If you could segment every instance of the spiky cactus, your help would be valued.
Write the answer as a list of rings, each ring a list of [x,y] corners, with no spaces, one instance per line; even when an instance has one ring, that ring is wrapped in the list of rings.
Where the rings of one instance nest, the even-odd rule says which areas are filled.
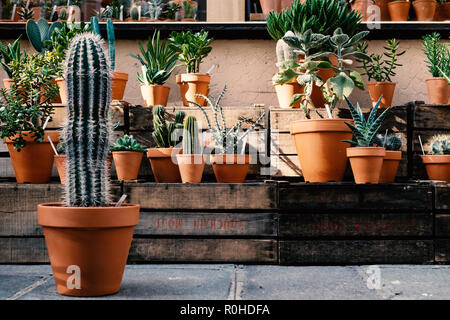
[[[179,140],[179,136],[178,132],[183,129],[183,125],[185,114],[182,110],[175,113],[175,121],[167,123],[164,118],[165,112],[165,108],[162,106],[154,106],[153,109],[153,121],[154,131],[152,134],[153,139],[159,148],[164,148],[175,147]]]
[[[137,6],[133,6],[130,10],[130,16],[132,20],[137,21],[139,20],[139,8]]]
[[[67,206],[84,207],[107,206],[110,201],[107,158],[109,148],[110,132],[110,122],[108,118],[108,114],[111,97],[110,70],[103,42],[100,36],[89,33],[84,33],[76,36],[72,41],[66,59],[66,65],[64,77],[67,83],[68,99],[68,120],[62,134],[67,158],[67,175],[68,179],[65,188],[65,200]]]
[[[193,116],[189,116],[186,120],[184,127],[183,134],[183,154],[201,154],[201,147],[199,137],[198,126],[196,118]]]
[[[439,134],[441,135],[436,135],[431,138],[425,148],[428,150],[429,154],[434,155],[450,155],[450,135],[449,135]]]
[[[282,39],[281,39],[277,41],[276,48],[277,61],[277,65],[281,73],[284,70],[282,66],[286,61],[297,61],[297,58],[298,54],[294,52],[294,48],[292,47]],[[296,35],[291,31],[288,31],[287,33],[286,31],[285,37],[291,37]]]
[[[374,140],[374,144],[380,147],[384,147],[386,150],[391,151],[398,151],[401,149],[402,145],[402,140],[398,137],[394,135],[377,135],[375,139]]]
[[[110,18],[107,21],[107,34],[108,46],[110,65],[111,71],[115,71],[115,35],[113,22]],[[91,17],[91,28],[93,33],[100,36],[100,31],[99,22],[97,17]]]

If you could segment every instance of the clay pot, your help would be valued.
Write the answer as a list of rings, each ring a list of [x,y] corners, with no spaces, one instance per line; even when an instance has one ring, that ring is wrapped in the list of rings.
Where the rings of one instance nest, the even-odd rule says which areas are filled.
[[[209,74],[193,73],[187,74],[181,74],[179,78],[177,78],[177,83],[179,83],[180,89],[180,93],[182,97],[184,106],[189,106],[189,103],[186,101],[194,101],[203,106],[205,103],[205,99],[199,97],[195,97],[196,94],[201,94],[207,97],[209,90],[209,85],[211,77]]]
[[[204,155],[200,154],[177,154],[176,156],[182,181],[184,183],[200,183],[202,179],[203,171],[204,171],[205,163]]]
[[[143,152],[123,151],[113,151],[112,154],[116,170],[118,180],[137,180],[140,167],[143,155]]]
[[[207,10],[207,22],[244,22],[246,13],[246,0],[234,0],[230,1],[216,0],[207,0],[206,6]]]
[[[439,11],[440,10],[443,12],[441,13],[444,18],[444,20],[450,20],[450,2],[448,2],[443,4],[442,5],[441,3]]]
[[[398,170],[399,164],[402,158],[402,152],[400,151],[390,151],[386,150],[386,154],[384,158],[381,172],[379,180],[380,183],[393,183],[395,180],[396,175]]]
[[[414,1],[413,2],[413,6],[415,10],[418,22],[419,21],[433,21],[434,19],[436,8],[437,5],[436,0],[416,0]]]
[[[128,79],[128,75],[127,73],[115,72],[111,72],[111,99],[114,100],[123,100],[125,90]]]
[[[284,9],[290,8],[295,1],[296,0],[281,0],[280,5],[280,9],[281,9],[280,11]],[[301,2],[303,3],[304,1],[302,0]]]
[[[303,93],[303,86],[302,86],[295,80],[294,80],[290,82],[282,85],[278,84],[274,84],[275,90],[277,94],[279,105],[282,108],[299,108],[300,106],[300,101],[296,102],[294,105],[290,106],[290,104],[294,95]]]
[[[260,2],[263,13],[265,17],[272,11],[280,12],[281,10],[281,0],[260,0]]]
[[[319,119],[317,120],[305,120],[295,121],[290,123],[290,132],[294,137],[298,157],[305,181],[310,182],[325,182],[334,181],[338,182],[343,180],[344,175],[347,163],[346,149],[349,145],[341,140],[351,140],[353,135],[350,129],[344,122],[354,123],[351,119]]]
[[[368,7],[373,4],[371,0],[355,0],[351,5],[352,10],[359,12],[362,16],[362,21],[366,21],[368,20],[367,11]]]
[[[177,183],[181,182],[181,178],[178,165],[176,158],[176,155],[182,152],[181,148],[172,148],[150,148],[147,152],[147,156],[150,162],[155,179],[156,182],[161,183]]]
[[[449,100],[449,86],[445,78],[428,78],[430,79],[426,79],[427,89],[428,89],[429,103],[432,104],[447,104]]]
[[[42,142],[34,142],[34,136],[30,136],[32,132],[22,132],[29,135],[23,137],[25,138],[26,145],[20,152],[15,149],[12,141],[10,138],[5,138],[5,143],[7,144],[13,168],[15,172],[17,183],[47,183],[51,178],[52,170],[54,159],[53,157],[54,153],[47,136],[50,136],[55,146],[59,141],[59,131],[45,131],[45,135]]]
[[[60,179],[62,185],[63,183],[63,186],[66,182],[66,155],[54,155],[54,159],[57,169]]]
[[[182,102],[184,106],[187,105],[186,97],[185,97],[189,87],[187,83],[181,81],[181,74],[177,74],[179,75],[176,75],[176,82],[179,88],[181,97],[182,98]]]
[[[146,107],[152,107],[157,105],[166,106],[167,104],[170,91],[170,87],[163,85],[141,85],[141,91],[144,101]]]
[[[435,16],[434,20],[437,21],[444,21],[448,19],[450,19],[450,16],[448,12],[446,12],[446,8],[449,8],[450,11],[450,1],[449,3],[445,3],[441,4],[438,5],[435,12]]]
[[[212,165],[215,176],[218,183],[243,183],[245,179],[248,172],[250,161],[250,155],[222,154],[215,155],[210,155],[210,161]]]
[[[67,85],[65,79],[63,78],[57,78],[55,81],[59,88],[59,93],[60,99],[62,104],[67,105],[68,101]]]
[[[5,89],[10,90],[11,86],[15,83],[14,82],[12,79],[3,79],[3,81]],[[52,102],[57,104],[61,103],[61,97],[59,93],[54,99]],[[53,79],[50,81],[54,84],[57,84],[57,80]],[[24,91],[23,95],[21,92],[20,94],[25,98],[27,97],[26,93]],[[42,96],[41,98],[41,102],[45,100],[46,99],[45,96]]]
[[[375,0],[375,5],[379,7],[380,11],[380,21],[389,21],[390,19],[388,7],[388,4],[390,0]]]
[[[347,157],[349,158],[354,177],[356,184],[364,184],[368,183],[375,184],[379,183],[381,171],[383,166],[384,157],[386,156],[386,152],[385,148],[375,147],[355,147],[353,148],[347,148]]]
[[[450,184],[450,155],[421,155],[422,159],[427,171],[428,177],[430,180],[445,181]]]
[[[184,18],[180,20],[183,22],[196,22],[197,20],[193,18],[185,18],[187,19]]]
[[[368,85],[369,92],[373,106],[377,103],[382,95],[382,99],[380,104],[380,108],[389,108],[392,104],[392,100],[394,95],[396,83],[390,82],[369,82]]]
[[[73,296],[97,296],[113,294],[119,291],[132,239],[134,228],[139,222],[139,205],[123,204],[119,207],[66,207],[59,203],[38,204],[38,222],[43,228],[46,243],[58,294]],[[78,289],[76,279],[79,274],[80,285]]]
[[[410,2],[408,1],[394,1],[388,3],[388,8],[390,17],[392,21],[407,21],[410,9]]]

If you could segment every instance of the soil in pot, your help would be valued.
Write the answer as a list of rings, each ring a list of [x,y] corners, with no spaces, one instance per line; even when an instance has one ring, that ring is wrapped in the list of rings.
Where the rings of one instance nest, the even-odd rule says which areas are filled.
[[[170,91],[170,87],[163,85],[141,85],[141,91],[144,101],[146,107],[152,107],[158,105],[164,106],[164,108],[167,104]]]
[[[428,78],[430,79],[426,79],[427,89],[428,90],[429,102],[431,104],[447,104],[449,100],[449,86],[445,78]]]
[[[147,156],[150,162],[155,179],[156,182],[161,183],[177,183],[181,182],[181,178],[177,161],[176,160],[176,155],[182,152],[182,148],[150,148],[147,152]]]
[[[116,170],[118,180],[126,180],[124,181],[133,180],[137,180],[139,171],[141,165],[143,154],[142,152],[124,151],[113,151],[112,154]]]
[[[204,173],[205,162],[204,155],[200,154],[176,154],[177,159],[181,178],[183,183],[200,183],[202,179],[203,171]]]
[[[380,104],[380,108],[387,108],[391,106],[395,90],[396,83],[390,82],[369,82],[368,84],[369,92],[373,106],[375,106],[381,96],[383,97]]]
[[[278,84],[274,84],[275,90],[277,94],[279,105],[282,108],[300,108],[300,101],[296,102],[294,105],[290,106],[290,104],[294,95],[303,93],[304,90],[302,86],[295,80],[288,83],[282,85]]]
[[[383,165],[384,157],[386,156],[386,152],[385,148],[375,147],[356,147],[352,148],[347,148],[347,157],[349,158],[351,166],[355,181],[358,184],[364,184],[368,183],[375,184],[379,183],[381,172]]]
[[[55,146],[59,141],[59,131],[45,131],[45,135],[42,142],[35,142],[33,137],[30,132],[24,132],[28,136],[24,136],[26,143],[26,147],[22,148],[20,152],[15,149],[12,140],[6,137],[5,142],[7,145],[16,177],[17,183],[47,183],[51,178],[54,159],[54,153],[47,136],[50,136]]]
[[[66,182],[66,156],[64,155],[54,155],[54,159],[57,169],[60,179],[62,185],[63,183],[63,186]]]
[[[437,5],[436,0],[416,0],[414,1],[413,2],[413,6],[415,10],[418,22],[419,21],[433,21],[434,19],[436,7]]]
[[[195,97],[196,94],[200,94],[206,96],[208,95],[209,91],[209,84],[211,78],[209,74],[193,73],[188,74],[181,74],[179,79],[180,81],[180,94],[182,95],[184,106],[189,106],[189,103],[186,101],[194,101],[203,106],[206,100],[200,97]]]
[[[410,9],[410,2],[408,1],[394,1],[388,3],[388,8],[390,17],[392,21],[407,21]]]
[[[119,207],[65,207],[58,203],[38,204],[38,222],[43,228],[46,243],[56,285],[59,294],[73,296],[97,296],[113,294],[119,291],[132,239],[134,228],[138,223],[139,217],[139,206],[123,204]],[[73,275],[79,273],[79,283],[76,279]]]
[[[318,120],[305,120],[295,121],[290,123],[290,133],[293,135],[299,161],[305,181],[310,182],[327,182],[334,181],[339,182],[343,180],[344,175],[347,163],[346,150],[349,145],[341,140],[351,140],[353,135],[350,129],[344,122],[354,123],[352,119],[320,119]]]
[[[450,184],[450,155],[421,155],[422,159],[427,171],[428,177],[430,180],[445,181]]]
[[[216,155],[211,155],[210,159],[216,179],[217,183],[243,183],[245,180],[248,172],[250,161],[250,155],[223,154],[218,154]]]
[[[398,170],[399,164],[402,158],[402,152],[400,151],[390,151],[386,150],[386,156],[384,157],[383,164],[380,176],[379,182],[382,183],[393,183],[395,180],[396,175]]]
[[[127,73],[115,72],[111,72],[111,99],[114,100],[123,100],[125,90],[128,79],[128,75]]]

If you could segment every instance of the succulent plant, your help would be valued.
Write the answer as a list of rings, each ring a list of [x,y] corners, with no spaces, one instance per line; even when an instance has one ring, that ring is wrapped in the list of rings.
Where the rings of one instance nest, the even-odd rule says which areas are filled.
[[[59,12],[59,20],[67,20],[68,17],[66,16],[68,16],[67,11],[65,8],[62,8]]]
[[[0,40],[0,63],[3,69],[7,74],[8,78],[12,78],[13,74],[10,65],[12,61],[20,62],[22,59],[22,55],[27,53],[21,51],[20,42],[22,35],[20,35],[18,39],[16,39],[12,44],[8,43],[5,47]]]
[[[197,5],[196,3],[192,3],[189,1],[186,0],[182,2],[183,14],[184,12],[183,17],[185,19],[192,19],[195,17],[197,10]]]
[[[34,11],[28,8],[29,7],[24,7],[19,10],[18,14],[21,20],[28,20],[33,18],[34,16]]]
[[[448,134],[440,134],[434,136],[430,139],[425,147],[429,154],[434,155],[450,155],[450,135]]]
[[[199,132],[197,121],[194,116],[189,116],[186,120],[184,125],[183,136],[183,154],[201,154],[201,147],[199,137]]]
[[[177,20],[177,16],[180,8],[180,4],[174,2],[170,2],[166,4],[165,13],[166,11],[166,18],[170,20]]]
[[[135,21],[139,21],[139,8],[137,6],[133,6],[130,10],[130,15],[131,19]]]
[[[52,36],[54,31],[63,27],[62,22],[56,22],[49,24],[44,18],[40,18],[37,23],[33,20],[29,20],[26,25],[26,33],[29,40],[32,45],[36,51],[42,53],[46,50],[48,50],[46,43]]]
[[[290,61],[297,61],[298,53],[296,53],[294,48],[287,43],[282,39],[281,39],[277,41],[276,47],[277,61],[277,65],[281,73],[284,69],[282,67],[285,62]],[[292,37],[296,35],[291,31],[288,31],[287,33],[286,31],[285,37]]]
[[[153,109],[153,121],[154,131],[152,134],[153,139],[159,148],[166,148],[175,147],[180,140],[181,132],[183,128],[183,124],[185,116],[185,112],[181,111],[176,112],[175,117],[175,121],[167,123],[164,117],[165,113],[165,108],[162,106],[154,106]]]
[[[83,33],[74,38],[68,50],[64,75],[67,84],[68,98],[68,114],[67,123],[64,127],[62,135],[65,145],[65,152],[67,159],[67,182],[65,188],[65,201],[67,206],[84,207],[109,206],[110,200],[110,194],[109,190],[107,157],[109,149],[109,142],[111,129],[108,115],[111,98],[111,90],[110,69],[105,49],[101,37],[92,33]]]
[[[441,35],[438,33],[433,33],[425,36],[423,38],[422,44],[424,48],[424,52],[427,57],[426,64],[427,62],[427,67],[432,77],[439,77],[444,74],[450,77],[450,45],[441,42]]]
[[[111,152],[112,151],[125,151],[142,152],[146,152],[147,148],[141,145],[134,139],[132,135],[125,135],[122,137],[118,138],[115,144],[110,147]]]
[[[386,150],[391,151],[398,151],[401,149],[402,145],[402,140],[398,137],[394,135],[389,135],[385,134],[387,135],[377,135],[374,140],[374,144],[380,147],[384,147]]]

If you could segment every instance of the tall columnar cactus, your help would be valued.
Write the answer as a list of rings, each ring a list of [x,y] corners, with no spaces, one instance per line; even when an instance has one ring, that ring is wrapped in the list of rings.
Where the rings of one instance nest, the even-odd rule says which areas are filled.
[[[137,21],[139,20],[139,8],[137,6],[133,6],[130,10],[130,16],[132,20]]]
[[[113,21],[111,19],[107,19],[107,33],[108,45],[109,55],[111,70],[114,71],[115,69],[115,37]],[[100,36],[100,30],[99,26],[98,19],[97,17],[91,17],[91,28],[93,33]]]
[[[178,111],[175,115],[175,121],[167,123],[164,118],[165,110],[163,106],[154,106],[153,109],[153,121],[154,131],[152,135],[155,142],[159,148],[164,148],[175,147],[179,141],[178,130],[183,130],[183,123],[185,115],[184,111]]]
[[[281,39],[279,40],[278,40],[276,45],[277,63],[278,68],[279,67],[280,71],[283,71],[282,64],[287,61],[297,61],[297,58],[298,54],[294,52],[294,48],[292,47],[282,39]],[[295,36],[295,35],[292,31],[288,31],[285,35],[286,37],[289,36]]]
[[[108,114],[111,97],[110,69],[103,42],[100,36],[89,33],[84,33],[76,36],[72,41],[66,59],[66,65],[64,77],[67,83],[68,99],[68,121],[62,134],[65,145],[65,153],[67,157],[67,168],[68,178],[65,189],[66,206],[84,207],[107,206],[110,198],[109,190],[107,156],[109,148],[110,126]]]
[[[193,116],[188,116],[185,122],[183,133],[183,154],[201,154],[201,147],[200,143],[199,138],[198,126],[196,118]]]

